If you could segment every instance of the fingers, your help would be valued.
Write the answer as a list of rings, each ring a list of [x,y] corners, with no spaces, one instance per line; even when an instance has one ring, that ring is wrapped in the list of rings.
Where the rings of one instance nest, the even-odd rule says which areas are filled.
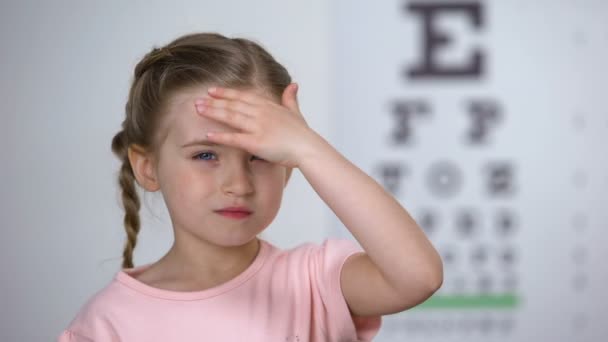
[[[238,108],[233,105],[223,104],[217,107],[212,103],[216,100],[210,102],[208,99],[199,99],[195,101],[195,106],[197,113],[204,116],[222,123],[224,123],[232,127],[248,132],[252,130],[255,123],[254,118],[237,110],[230,109],[232,108]]]
[[[230,100],[223,100],[211,98],[202,98],[194,100],[197,107],[218,109],[237,112],[241,113],[241,114],[253,116],[255,114],[257,107],[248,103],[240,101]]]
[[[285,88],[281,97],[281,105],[275,102],[265,98],[250,91],[243,91],[230,88],[214,87],[207,89],[211,97],[201,98],[195,100],[195,105],[198,113],[227,124],[233,127],[246,131],[252,131],[255,127],[255,121],[262,113],[269,114],[269,112],[280,107],[286,108],[302,121],[307,123],[300,111],[297,98],[298,84],[292,83]]]
[[[227,100],[224,103],[235,101],[253,106],[268,103],[269,99],[249,91],[233,89],[234,88],[212,87],[207,90],[209,94],[215,101]],[[290,83],[284,90],[281,97],[281,104],[286,107],[291,111],[300,113],[297,97],[297,92],[299,88],[297,83]],[[246,109],[251,109],[241,105],[240,108],[230,108],[232,109],[247,113]]]
[[[222,98],[230,100],[239,100],[253,105],[258,104],[262,104],[265,100],[265,99],[250,92],[237,90],[237,89],[218,87],[212,87],[208,89],[208,94],[215,98],[221,99]]]

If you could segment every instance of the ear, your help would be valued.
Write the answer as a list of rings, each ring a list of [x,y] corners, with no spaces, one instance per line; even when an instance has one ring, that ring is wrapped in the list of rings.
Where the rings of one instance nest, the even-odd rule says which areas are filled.
[[[291,111],[299,113],[299,106],[297,97],[298,87],[297,83],[290,83],[283,91],[281,100],[283,105],[290,109]]]
[[[128,149],[128,158],[138,184],[147,191],[153,192],[159,190],[160,188],[156,175],[154,160],[152,154],[148,152],[142,147],[133,143]]]

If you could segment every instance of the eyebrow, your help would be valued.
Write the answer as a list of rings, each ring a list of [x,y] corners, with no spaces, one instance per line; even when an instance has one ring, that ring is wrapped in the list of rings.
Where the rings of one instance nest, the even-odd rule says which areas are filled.
[[[217,144],[206,140],[196,140],[187,143],[181,146],[183,148],[189,147],[192,146],[198,146],[202,145],[207,146],[221,146]]]

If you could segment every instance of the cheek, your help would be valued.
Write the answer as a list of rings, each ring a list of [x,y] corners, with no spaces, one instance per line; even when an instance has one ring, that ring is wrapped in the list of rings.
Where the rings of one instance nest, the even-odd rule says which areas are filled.
[[[285,171],[281,169],[277,170],[273,170],[263,176],[258,187],[259,189],[264,189],[268,200],[276,201],[280,201],[282,197],[283,192],[285,183]]]
[[[215,180],[213,172],[193,162],[177,160],[174,160],[172,164],[168,163],[164,164],[159,170],[159,175],[161,183],[161,190],[168,193],[173,197],[177,197],[181,199],[188,199],[190,196],[208,192],[212,190],[215,184]]]

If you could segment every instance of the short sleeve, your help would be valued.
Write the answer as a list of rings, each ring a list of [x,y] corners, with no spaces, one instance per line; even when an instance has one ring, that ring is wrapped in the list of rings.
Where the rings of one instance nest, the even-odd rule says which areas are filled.
[[[95,341],[91,339],[77,334],[69,330],[64,330],[58,338],[57,342],[93,342]]]
[[[325,333],[329,336],[331,341],[370,341],[379,331],[381,324],[381,316],[360,317],[352,316],[342,292],[340,282],[341,270],[348,257],[364,251],[353,241],[348,240],[328,239],[311,255],[318,289],[324,305],[324,312],[315,312],[315,316],[325,320],[320,325],[326,329]]]
[[[82,307],[75,317],[58,338],[58,342],[116,342],[120,340],[113,325],[110,321],[107,307],[111,307],[115,303],[106,296],[103,292],[99,292],[88,300],[86,304]]]

